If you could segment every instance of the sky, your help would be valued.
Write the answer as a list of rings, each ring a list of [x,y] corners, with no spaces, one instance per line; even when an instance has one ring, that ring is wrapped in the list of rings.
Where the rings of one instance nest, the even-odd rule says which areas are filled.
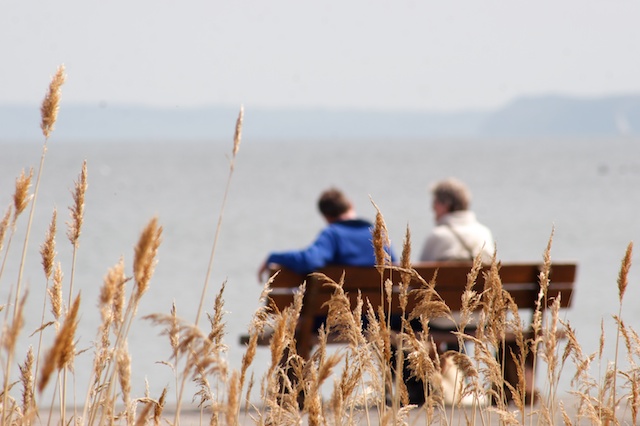
[[[57,67],[64,63],[67,75],[62,102],[106,105],[125,104],[177,108],[217,105],[265,108],[299,108],[444,111],[497,108],[518,97],[556,94],[585,97],[640,93],[640,1],[540,0],[533,2],[506,0],[461,1],[355,0],[239,0],[235,1],[195,0],[88,0],[34,1],[4,0],[0,6],[0,103],[39,104]]]

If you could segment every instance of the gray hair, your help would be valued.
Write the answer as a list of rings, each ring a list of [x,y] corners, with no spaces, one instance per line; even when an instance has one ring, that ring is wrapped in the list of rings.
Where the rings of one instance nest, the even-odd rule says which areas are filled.
[[[469,190],[464,183],[454,178],[448,178],[438,182],[432,186],[431,191],[435,199],[440,203],[448,206],[450,212],[465,210],[469,208],[471,197]]]

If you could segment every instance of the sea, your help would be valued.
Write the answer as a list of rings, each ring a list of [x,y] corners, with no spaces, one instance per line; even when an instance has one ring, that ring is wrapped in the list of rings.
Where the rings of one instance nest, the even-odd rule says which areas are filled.
[[[155,273],[139,305],[129,335],[132,395],[158,397],[166,386],[168,404],[177,401],[176,365],[165,329],[144,318],[152,314],[169,314],[174,304],[179,317],[193,323],[204,291],[205,296],[200,327],[207,333],[215,298],[223,287],[226,358],[229,371],[240,368],[244,348],[238,337],[247,332],[264,283],[258,278],[257,270],[270,251],[302,248],[311,242],[324,225],[315,205],[319,192],[331,186],[342,188],[353,201],[359,216],[374,220],[377,206],[384,216],[393,247],[399,252],[408,228],[415,261],[433,222],[428,187],[439,179],[452,176],[466,181],[473,195],[471,207],[495,235],[498,259],[505,262],[539,262],[552,236],[551,257],[554,262],[578,262],[578,272],[571,308],[562,312],[561,318],[575,328],[584,354],[598,353],[603,329],[605,350],[595,358],[592,374],[597,378],[615,358],[617,314],[636,332],[640,326],[640,269],[633,264],[622,305],[618,293],[618,275],[627,246],[640,238],[640,137],[567,139],[559,138],[376,140],[243,140],[234,159],[231,141],[184,141],[176,140],[68,142],[52,138],[47,144],[24,266],[22,293],[27,295],[24,324],[16,349],[16,361],[22,363],[29,347],[38,348],[37,330],[42,320],[46,283],[39,253],[54,209],[58,211],[57,258],[64,273],[63,287],[66,301],[73,274],[73,296],[81,295],[80,319],[76,335],[77,354],[72,376],[74,403],[81,406],[89,383],[99,323],[98,297],[106,272],[123,258],[127,275],[132,276],[134,248],[143,229],[155,216],[163,229]],[[1,142],[0,147],[0,208],[3,213],[11,205],[15,182],[22,170],[34,169],[34,186],[43,152],[43,141]],[[0,277],[0,299],[6,314],[12,311],[30,209],[19,219],[10,245],[0,253],[6,265]],[[73,189],[86,159],[88,172],[85,213],[73,271],[73,248],[66,235]],[[251,369],[256,381],[251,399],[259,400],[260,381],[271,362],[268,348],[259,348]],[[567,360],[557,389],[560,396],[570,391],[574,366]],[[189,404],[198,387],[189,380],[182,400]],[[54,328],[45,328],[42,355],[51,346]],[[40,399],[49,402],[54,387],[51,383]],[[627,353],[622,349],[618,360],[624,367]],[[538,381],[544,382],[545,368],[538,368]],[[333,380],[328,380],[323,393],[330,394]],[[44,321],[53,320],[47,304]],[[8,355],[1,350],[3,366]],[[211,274],[206,281],[211,258]]]

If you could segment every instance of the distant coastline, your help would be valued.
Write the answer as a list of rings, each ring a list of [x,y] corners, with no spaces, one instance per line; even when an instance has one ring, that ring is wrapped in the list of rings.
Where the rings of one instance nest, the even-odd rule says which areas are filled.
[[[632,95],[585,98],[551,95],[519,98],[498,109],[481,111],[477,110],[449,112],[425,111],[382,111],[376,110],[301,108],[254,108],[245,104],[245,135],[255,140],[345,140],[451,138],[524,137],[604,137],[640,135],[640,95]],[[62,104],[56,128],[56,138],[63,140],[177,140],[228,139],[232,137],[235,119],[239,106],[210,106],[195,108],[158,108],[130,105],[87,104]],[[39,106],[0,104],[0,142],[14,140],[40,140],[39,117]]]

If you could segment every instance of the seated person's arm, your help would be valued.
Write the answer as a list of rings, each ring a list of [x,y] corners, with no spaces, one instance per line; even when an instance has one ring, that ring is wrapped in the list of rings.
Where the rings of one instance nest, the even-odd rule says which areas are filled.
[[[330,262],[334,255],[336,248],[335,242],[328,232],[323,231],[314,242],[313,244],[306,248],[301,250],[295,250],[271,253],[261,267],[259,272],[260,276],[267,270],[269,264],[273,263],[278,264],[300,274],[306,274],[312,272],[325,266]]]

